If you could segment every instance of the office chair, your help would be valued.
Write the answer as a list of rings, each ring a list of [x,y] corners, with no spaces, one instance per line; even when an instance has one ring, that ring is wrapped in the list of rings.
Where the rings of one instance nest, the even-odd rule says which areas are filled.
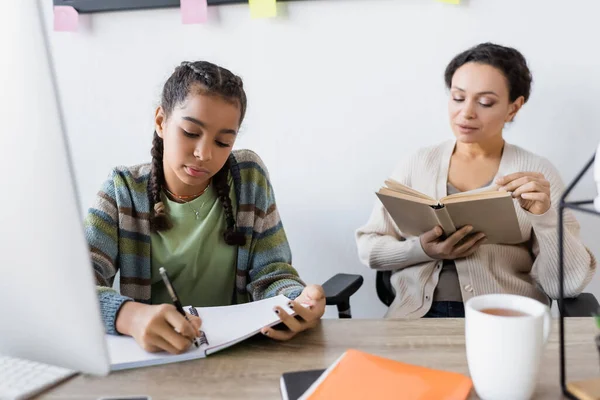
[[[350,298],[362,285],[364,281],[362,275],[338,273],[322,285],[326,295],[326,305],[336,305],[337,307],[339,318],[351,318],[351,313]],[[594,295],[590,293],[583,293],[574,298],[565,299],[565,317],[590,317],[600,311],[600,304]],[[394,299],[395,295],[390,282],[392,271],[377,271],[376,276],[376,289],[377,295],[380,301],[387,306],[390,306]]]
[[[326,305],[336,305],[337,307],[339,318],[351,318],[351,313],[350,298],[362,285],[364,280],[361,275],[338,273],[322,285],[326,296]]]
[[[583,293],[575,298],[564,299],[565,309],[564,317],[589,317],[598,312],[600,308],[598,301],[592,293]],[[392,303],[395,297],[390,280],[392,271],[377,271],[376,276],[376,289],[378,297],[382,303],[388,306]]]

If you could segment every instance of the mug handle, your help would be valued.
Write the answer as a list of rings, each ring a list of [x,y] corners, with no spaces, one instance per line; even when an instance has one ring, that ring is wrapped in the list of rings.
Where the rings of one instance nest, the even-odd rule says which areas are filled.
[[[543,340],[544,345],[547,341],[549,337],[549,335],[551,331],[551,320],[552,322],[550,311],[548,307],[546,307],[544,314],[543,338]]]

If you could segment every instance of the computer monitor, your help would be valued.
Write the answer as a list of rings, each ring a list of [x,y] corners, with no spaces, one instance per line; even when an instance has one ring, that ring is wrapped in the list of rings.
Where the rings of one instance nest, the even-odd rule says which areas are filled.
[[[106,375],[110,368],[88,246],[84,237],[84,232],[64,126],[41,5],[37,0],[4,1],[0,21],[0,117],[1,147],[0,164],[2,193],[0,197],[0,354],[41,362],[95,375]]]

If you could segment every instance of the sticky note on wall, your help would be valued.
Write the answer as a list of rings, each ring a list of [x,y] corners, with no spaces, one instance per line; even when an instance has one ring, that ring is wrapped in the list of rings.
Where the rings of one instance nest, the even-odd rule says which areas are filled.
[[[54,31],[59,32],[75,32],[78,30],[79,22],[79,15],[77,11],[71,6],[54,6]]]
[[[207,22],[208,18],[208,9],[207,0],[180,0],[181,11],[182,15],[182,24],[198,24]]]
[[[277,9],[276,0],[249,0],[250,11],[251,13],[251,18],[271,18],[277,16]]]
[[[439,2],[450,4],[458,5],[460,4],[460,0],[436,0]]]

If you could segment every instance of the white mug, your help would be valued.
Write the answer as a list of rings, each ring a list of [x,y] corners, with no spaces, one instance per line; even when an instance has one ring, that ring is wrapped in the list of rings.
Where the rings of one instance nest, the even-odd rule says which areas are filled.
[[[470,298],[465,305],[465,332],[467,360],[472,381],[477,394],[484,400],[521,400],[530,399],[536,388],[540,361],[550,332],[551,322],[549,308],[544,304],[531,298],[506,294],[491,294]],[[527,315],[521,316],[500,316],[481,312],[487,309],[500,309],[516,311]]]

